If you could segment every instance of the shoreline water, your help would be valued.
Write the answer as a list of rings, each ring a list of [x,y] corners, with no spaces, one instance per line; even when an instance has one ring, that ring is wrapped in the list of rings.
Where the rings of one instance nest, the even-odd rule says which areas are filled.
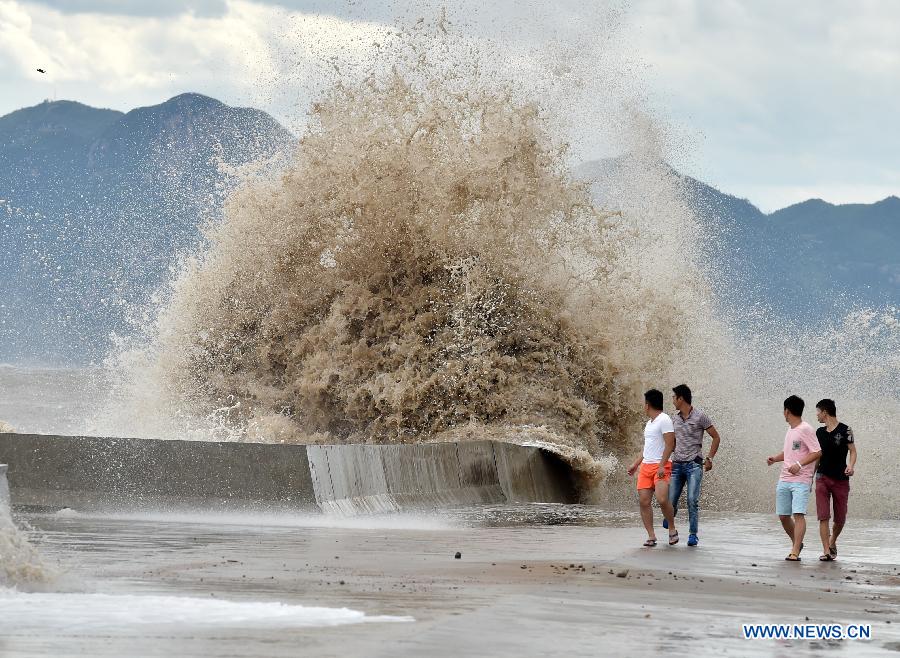
[[[32,619],[30,630],[0,631],[0,643],[8,652],[40,655],[108,655],[128,653],[222,656],[296,656],[299,647],[309,655],[533,655],[564,652],[569,656],[605,653],[692,655],[765,655],[788,648],[797,655],[878,655],[900,648],[900,527],[895,523],[850,519],[837,563],[819,564],[812,532],[801,564],[785,563],[786,541],[774,515],[742,514],[710,515],[701,522],[701,547],[640,549],[643,534],[635,513],[563,506],[505,506],[451,511],[438,517],[396,515],[353,520],[296,517],[231,519],[225,524],[206,514],[202,518],[130,515],[119,517],[24,514],[40,552],[60,564],[84,590],[105,595],[203,597],[226,601],[269,602],[359,610],[368,615],[413,616],[415,623],[342,626],[338,629],[266,627],[247,622],[227,626],[127,625],[97,633],[87,628],[61,628]],[[741,639],[742,623],[806,623],[872,623],[873,638],[868,641],[813,642]],[[558,525],[561,518],[574,518],[575,525]],[[50,599],[45,614],[51,620],[54,602]]]

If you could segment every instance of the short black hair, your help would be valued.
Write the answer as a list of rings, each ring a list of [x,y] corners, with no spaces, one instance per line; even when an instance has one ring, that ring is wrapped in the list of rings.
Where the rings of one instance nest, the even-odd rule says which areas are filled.
[[[651,389],[644,393],[645,400],[653,409],[662,411],[663,407],[663,396],[662,392],[656,389]]]
[[[830,399],[821,399],[816,405],[817,408],[829,415],[833,417],[837,415],[835,402]]]
[[[784,408],[793,415],[797,417],[801,417],[806,403],[799,397],[795,395],[790,395],[784,402]]]
[[[691,404],[692,402],[692,396],[691,389],[685,384],[680,384],[675,387],[672,390],[675,396],[682,398],[686,403]]]

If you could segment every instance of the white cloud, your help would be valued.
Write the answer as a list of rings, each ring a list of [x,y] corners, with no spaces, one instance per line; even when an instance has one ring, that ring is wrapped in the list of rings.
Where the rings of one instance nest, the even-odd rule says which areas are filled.
[[[21,6],[14,2],[0,2],[0,47],[9,59],[18,63],[21,68],[34,78],[40,75],[36,72],[34,62],[43,63],[46,54],[40,46],[27,36],[32,31],[32,18]]]
[[[221,15],[225,7],[225,0],[154,0],[150,3],[146,0],[28,0],[30,4],[46,6],[68,14],[85,13],[144,16],[159,16],[192,13],[204,15]]]
[[[164,18],[95,13],[66,14],[48,7],[0,0],[0,58],[4,87],[14,92],[4,99],[0,113],[33,104],[48,94],[52,85],[66,97],[93,105],[109,106],[125,110],[141,104],[154,104],[183,91],[200,91],[233,103],[267,102],[291,93],[278,87],[303,87],[297,76],[312,75],[315,63],[333,54],[369,48],[382,28],[363,22],[352,23],[330,16],[294,16],[277,7],[236,0],[229,2],[222,16],[207,16],[188,13]],[[287,107],[264,107],[277,113]],[[37,73],[36,68],[45,68],[46,74]]]
[[[900,48],[896,27],[900,22],[900,3],[889,0],[844,1],[796,0],[790,3],[762,0],[752,2],[687,0],[668,2],[637,0],[629,19],[634,47],[652,67],[650,86],[674,122],[692,127],[701,136],[701,165],[692,172],[734,194],[747,197],[769,210],[798,200],[798,193],[840,202],[857,193],[867,199],[883,192],[900,193],[895,171],[896,154],[900,148],[900,132],[892,128],[900,109]]]

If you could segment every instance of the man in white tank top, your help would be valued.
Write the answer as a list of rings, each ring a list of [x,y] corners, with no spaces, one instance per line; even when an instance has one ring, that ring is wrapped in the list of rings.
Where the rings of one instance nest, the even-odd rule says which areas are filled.
[[[644,547],[654,547],[657,543],[653,522],[652,500],[655,495],[669,528],[669,545],[676,545],[679,540],[674,518],[674,509],[668,497],[668,490],[672,467],[670,458],[675,446],[675,434],[671,418],[663,412],[663,395],[661,391],[653,389],[645,393],[645,413],[649,419],[644,428],[644,450],[627,470],[629,476],[638,473],[637,483],[642,521],[648,533],[648,538],[644,543]]]

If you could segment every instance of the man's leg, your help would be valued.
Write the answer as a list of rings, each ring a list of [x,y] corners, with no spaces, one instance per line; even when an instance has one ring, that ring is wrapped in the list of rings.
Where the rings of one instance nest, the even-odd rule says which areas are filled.
[[[649,539],[656,539],[653,524],[653,514],[651,505],[653,496],[653,489],[638,489],[639,499],[640,511],[643,524],[648,534]]]
[[[830,539],[829,546],[836,546],[837,539],[844,527],[846,520],[848,506],[849,492],[849,481],[838,481],[833,488],[834,510],[834,521],[832,533]]]
[[[673,508],[673,515],[677,515],[679,501],[682,494],[683,488],[685,483],[685,479],[681,464],[673,463],[669,488],[669,500]]]
[[[833,524],[833,527],[830,539],[829,548],[836,545],[838,537],[841,533],[844,527],[844,523],[838,523],[836,520]]]
[[[794,522],[792,516],[792,504],[790,487],[787,483],[779,481],[776,487],[776,512],[785,531],[793,543],[794,533]]]
[[[793,516],[793,521],[794,529],[792,554],[799,555],[801,550],[801,546],[806,530],[806,521],[804,513],[795,513]]]
[[[779,518],[784,529],[787,534],[793,543],[795,528],[793,517],[789,515],[779,515]]]
[[[819,520],[819,527],[820,537],[823,547],[823,555],[827,555],[830,551],[830,536],[829,519]]]
[[[827,481],[825,476],[820,476],[816,481],[816,497],[817,517],[819,521],[819,528],[820,536],[823,546],[823,555],[829,554],[830,538],[829,523],[831,516],[830,510],[831,504],[831,497]]]
[[[803,541],[806,530],[806,520],[805,516],[808,506],[812,483],[791,483],[790,486],[792,497],[792,509],[794,524],[793,546],[792,550],[793,554],[799,556],[803,546]]]
[[[656,497],[664,517],[668,521],[669,535],[672,536],[676,531],[674,517],[674,509],[669,499],[669,482],[665,480],[657,480],[655,489],[656,493]]]
[[[699,464],[693,463],[688,467],[690,468],[687,479],[687,498],[689,513],[689,532],[694,535],[698,534],[699,516],[699,503],[703,470],[703,466]]]

